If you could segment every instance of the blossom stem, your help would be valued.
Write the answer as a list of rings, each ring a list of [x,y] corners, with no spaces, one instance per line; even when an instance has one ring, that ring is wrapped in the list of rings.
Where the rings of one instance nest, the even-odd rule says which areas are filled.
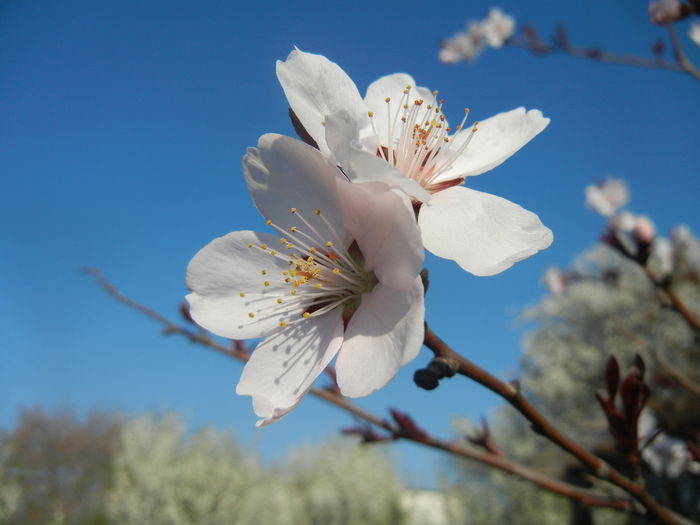
[[[642,505],[649,513],[668,525],[680,525],[693,522],[681,517],[661,505],[646,491],[642,485],[629,479],[610,465],[563,434],[528,402],[516,387],[499,379],[456,352],[436,335],[426,324],[424,344],[437,356],[447,361],[453,368],[456,373],[472,379],[503,398],[527,419],[539,433],[579,460],[583,465],[589,467],[597,477],[613,484],[625,491]]]

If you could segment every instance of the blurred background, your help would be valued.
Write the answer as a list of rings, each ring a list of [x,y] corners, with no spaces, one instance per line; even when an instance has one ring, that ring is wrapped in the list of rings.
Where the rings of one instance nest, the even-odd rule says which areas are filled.
[[[184,272],[191,257],[213,238],[238,229],[266,230],[246,192],[241,169],[241,156],[266,131],[293,135],[285,99],[273,69],[296,46],[338,62],[363,92],[372,80],[392,72],[412,73],[418,85],[440,90],[447,118],[457,122],[467,106],[476,121],[519,106],[541,109],[551,126],[500,167],[466,182],[470,187],[505,197],[538,214],[554,234],[553,246],[498,276],[477,279],[448,261],[427,257],[432,282],[427,297],[427,322],[454,348],[503,379],[521,377],[521,341],[538,316],[523,317],[523,309],[544,299],[543,274],[549,266],[568,266],[576,255],[596,244],[606,221],[583,206],[583,187],[611,175],[627,180],[632,194],[629,210],[650,215],[663,236],[681,222],[697,230],[700,181],[695,156],[700,108],[697,103],[698,82],[686,74],[604,64],[559,55],[542,57],[521,49],[487,50],[474,64],[438,62],[439,41],[463,29],[466,19],[486,17],[489,5],[473,1],[425,3],[357,1],[351,4],[270,2],[264,5],[221,1],[122,2],[7,0],[0,3],[0,168],[3,180],[0,231],[2,235],[0,325],[0,426],[8,434],[30,416],[57,414],[79,426],[94,413],[120,415],[156,429],[170,421],[173,436],[210,426],[215,434],[233,432],[240,448],[266,465],[284,461],[290,449],[327,443],[353,421],[346,413],[309,397],[289,416],[271,427],[257,430],[249,398],[233,394],[242,365],[177,338],[164,336],[157,325],[106,295],[80,268],[95,265],[126,295],[176,320],[185,293]],[[535,24],[544,40],[562,23],[573,42],[612,51],[652,57],[651,45],[667,33],[650,22],[645,1],[579,3],[502,1],[498,5],[520,24]],[[411,377],[433,357],[425,349],[413,364],[405,367],[387,388],[357,403],[383,416],[391,406],[407,412],[437,436],[454,436],[456,418],[478,419],[500,405],[498,398],[467,380],[446,381],[434,392],[418,390]],[[399,442],[383,450],[403,487],[434,490],[457,475],[443,455]],[[689,58],[700,61],[700,48],[686,38],[687,22],[677,24]]]

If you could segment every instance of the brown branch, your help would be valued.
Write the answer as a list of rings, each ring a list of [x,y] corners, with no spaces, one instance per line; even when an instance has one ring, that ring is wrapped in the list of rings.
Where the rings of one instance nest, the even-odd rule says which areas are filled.
[[[359,407],[341,395],[329,390],[318,388],[312,388],[309,393],[348,412],[370,424],[387,431],[395,439],[404,439],[433,448],[486,465],[530,482],[541,488],[568,498],[588,506],[609,508],[631,513],[639,514],[639,509],[631,500],[613,496],[580,487],[542,474],[516,462],[506,459],[503,455],[468,447],[458,443],[440,440],[427,434],[421,436],[402,433],[394,424]],[[147,307],[124,295],[110,283],[97,268],[85,268],[85,273],[94,277],[107,293],[114,298],[164,326],[164,333],[179,335],[195,343],[232,358],[245,362],[249,356],[245,343],[235,340],[233,348],[224,345],[211,338],[204,332],[197,333],[175,323]]]
[[[531,42],[525,39],[512,38],[505,42],[509,46],[522,49],[527,49],[539,55],[547,55],[556,54],[591,60],[605,63],[621,65],[626,65],[648,69],[656,69],[679,72],[688,72],[681,64],[675,62],[662,59],[655,59],[623,54],[612,53],[593,48],[578,47],[569,45],[565,48],[557,47],[542,41]]]
[[[610,482],[626,492],[635,499],[651,514],[669,525],[674,524],[691,523],[658,503],[641,485],[630,480],[600,458],[591,453],[563,434],[528,402],[515,387],[497,378],[479,367],[456,352],[444,342],[426,325],[424,343],[437,357],[441,357],[451,363],[455,371],[481,384],[507,401],[531,423],[536,431],[576,458],[585,466],[589,467],[597,477]]]
[[[700,70],[694,66],[694,65],[685,54],[679,41],[675,27],[673,23],[669,23],[667,26],[674,54],[681,68],[696,79],[700,81]]]
[[[657,289],[661,291],[668,300],[671,307],[680,314],[691,328],[695,331],[700,334],[700,321],[690,309],[685,304],[681,298],[675,293],[670,284],[670,282],[665,281],[663,282],[658,279],[654,273],[647,265],[642,268],[651,282]]]

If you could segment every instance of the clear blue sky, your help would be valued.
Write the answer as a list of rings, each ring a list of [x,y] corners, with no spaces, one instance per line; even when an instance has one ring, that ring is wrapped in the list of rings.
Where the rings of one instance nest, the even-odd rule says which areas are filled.
[[[413,74],[418,84],[441,90],[448,118],[457,121],[466,105],[477,120],[521,105],[542,110],[552,121],[550,127],[501,167],[469,181],[470,187],[504,196],[539,214],[556,236],[550,249],[493,278],[476,278],[461,272],[454,263],[427,258],[431,276],[427,320],[442,337],[480,364],[508,379],[516,374],[522,327],[515,326],[519,310],[545,293],[538,281],[548,265],[563,265],[596,240],[604,221],[583,208],[583,188],[594,179],[612,175],[628,180],[633,194],[631,209],[651,215],[662,232],[682,221],[698,232],[700,181],[696,160],[700,83],[680,74],[597,64],[564,57],[537,58],[521,50],[488,51],[475,66],[444,66],[437,61],[437,41],[461,29],[466,18],[486,16],[487,3],[459,0],[435,4],[360,0],[351,7],[331,2],[270,2],[261,10],[248,2],[203,1],[105,2],[86,1],[6,0],[0,4],[0,166],[2,181],[0,283],[0,426],[13,425],[19,406],[74,407],[80,414],[97,408],[135,414],[151,411],[176,411],[196,427],[208,425],[231,430],[266,458],[278,457],[290,446],[335,435],[338,428],[352,423],[347,415],[310,398],[291,415],[274,426],[256,431],[249,399],[233,394],[241,366],[179,339],[163,337],[153,323],[109,298],[78,270],[85,265],[96,265],[126,294],[174,318],[184,294],[184,271],[191,256],[211,239],[236,229],[265,229],[245,191],[239,160],[264,132],[292,133],[285,100],[273,68],[295,46],[335,59],[354,79],[362,91],[377,76],[401,70]],[[546,36],[559,22],[566,24],[573,41],[647,56],[650,43],[665,33],[648,22],[645,2],[513,2],[498,4],[521,23],[535,23]],[[360,404],[382,414],[391,405],[407,411],[440,436],[451,434],[450,418],[462,414],[476,419],[498,400],[467,380],[453,379],[432,393],[418,390],[411,381],[412,372],[430,359],[427,349],[385,389]],[[442,457],[407,444],[397,447],[409,483],[429,486]],[[700,62],[700,52],[682,35],[692,58]]]

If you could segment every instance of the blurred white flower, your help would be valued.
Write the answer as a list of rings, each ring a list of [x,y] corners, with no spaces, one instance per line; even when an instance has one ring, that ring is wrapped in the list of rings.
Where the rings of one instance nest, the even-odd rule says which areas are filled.
[[[650,2],[648,7],[651,20],[653,23],[661,25],[673,22],[678,19],[681,13],[681,4],[679,0],[655,0]]]
[[[566,284],[564,276],[561,271],[557,268],[553,267],[549,267],[545,273],[544,279],[545,285],[550,293],[553,295],[559,295],[564,292]]]
[[[642,457],[656,475],[676,478],[686,471],[696,473],[698,469],[698,462],[693,461],[686,445],[681,439],[670,437],[662,431],[655,436],[658,430],[656,418],[650,410],[644,410],[639,418],[638,431],[640,447],[652,440],[642,451]]]
[[[480,55],[484,47],[485,41],[478,24],[474,22],[469,22],[466,31],[458,32],[452,37],[441,42],[439,54],[439,60],[444,63],[456,63],[462,61],[473,61]]]
[[[498,8],[491,8],[488,18],[481,22],[481,31],[489,46],[496,48],[500,48],[513,35],[515,27],[515,19],[511,16],[505,14]]]
[[[507,40],[513,36],[515,28],[515,19],[511,16],[505,14],[498,8],[494,7],[490,10],[489,15],[486,19],[479,21],[468,21],[465,30],[457,33],[452,37],[443,41],[440,46],[439,59],[444,63],[454,63],[462,61],[474,61],[486,46],[501,48]]]
[[[611,178],[605,181],[590,185],[585,188],[585,200],[586,206],[604,216],[611,216],[619,209],[626,205],[629,199],[628,189],[626,184],[623,180]]]
[[[692,267],[700,269],[700,243],[692,233],[689,227],[685,225],[680,225],[671,232],[671,239],[675,251],[681,255]]]
[[[659,273],[659,277],[664,277],[669,275],[672,273],[674,265],[674,251],[672,243],[667,238],[659,237],[653,240],[651,259],[657,267]]]
[[[700,46],[700,21],[696,21],[691,24],[688,33],[689,38],[697,45]]]
[[[250,148],[242,161],[247,184],[256,206],[279,235],[242,231],[233,232],[210,243],[193,258],[186,271],[191,317],[203,327],[224,338],[243,339],[266,337],[251,355],[236,389],[238,394],[252,396],[259,426],[278,420],[294,408],[337,353],[336,374],[341,393],[351,397],[365,396],[387,384],[401,366],[414,358],[422,345],[424,312],[423,289],[419,273],[424,258],[420,236],[407,199],[381,183],[349,184],[337,168],[316,150],[294,139],[277,135],[263,135],[256,148]]]
[[[379,181],[400,189],[410,196],[417,214],[424,246],[435,255],[456,261],[466,271],[480,276],[493,275],[549,246],[553,236],[536,215],[505,199],[466,188],[461,185],[467,176],[479,175],[498,166],[543,130],[550,122],[540,111],[521,108],[502,113],[463,129],[469,111],[453,133],[442,111],[443,102],[435,99],[437,92],[416,86],[412,76],[402,73],[385,76],[371,83],[363,100],[354,83],[340,67],[323,56],[293,50],[285,62],[277,61],[277,73],[292,110],[322,152],[334,159],[352,182]]]

